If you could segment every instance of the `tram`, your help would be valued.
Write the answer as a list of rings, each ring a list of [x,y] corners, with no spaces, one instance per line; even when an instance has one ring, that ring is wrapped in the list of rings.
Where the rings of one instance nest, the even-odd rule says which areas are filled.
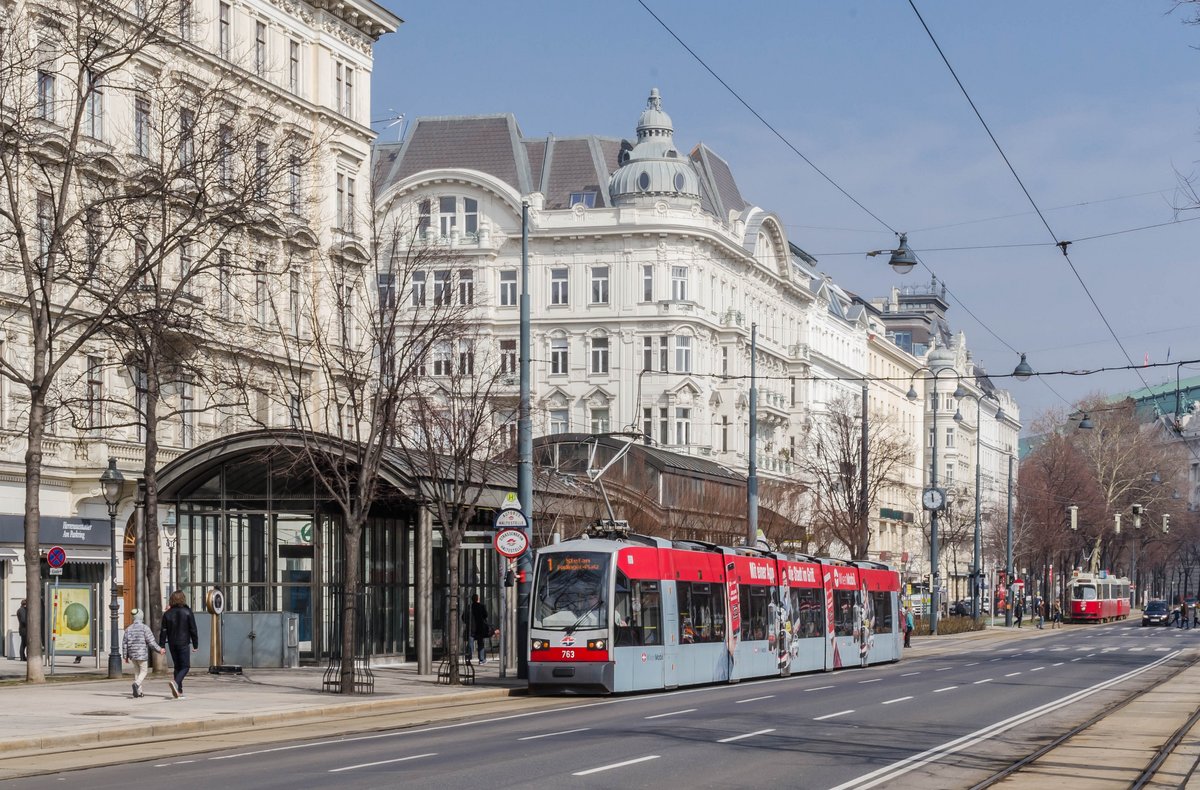
[[[1068,596],[1070,604],[1069,617],[1070,622],[1078,623],[1093,622],[1108,622],[1121,619],[1127,619],[1130,613],[1130,582],[1128,578],[1108,576],[1105,572],[1082,574],[1077,571],[1068,584]]]
[[[547,693],[616,693],[654,690],[898,661],[902,653],[902,614],[899,608],[900,574],[877,562],[851,562],[689,541],[675,541],[608,529],[542,548],[536,556],[530,617],[529,680],[531,691]]]

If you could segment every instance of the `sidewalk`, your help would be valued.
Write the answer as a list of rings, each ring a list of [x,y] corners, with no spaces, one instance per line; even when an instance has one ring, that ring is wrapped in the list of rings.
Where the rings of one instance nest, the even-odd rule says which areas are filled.
[[[195,733],[229,732],[460,704],[472,704],[503,699],[524,688],[524,682],[512,677],[501,679],[495,662],[476,667],[476,685],[451,687],[437,684],[435,675],[419,676],[413,664],[373,665],[375,694],[346,696],[320,692],[324,667],[247,670],[245,675],[212,675],[196,670],[185,681],[185,699],[172,699],[167,682],[168,675],[147,677],[143,698],[133,699],[131,673],[119,681],[106,679],[106,672],[96,673],[94,658],[90,665],[57,665],[55,680],[38,686],[13,681],[24,676],[24,662],[0,659],[0,686],[4,710],[21,712],[19,716],[0,716],[0,759],[90,747],[182,738]]]

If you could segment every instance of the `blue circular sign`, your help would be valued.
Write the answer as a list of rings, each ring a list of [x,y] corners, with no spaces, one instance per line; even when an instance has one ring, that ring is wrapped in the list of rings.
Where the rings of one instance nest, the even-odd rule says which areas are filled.
[[[47,553],[47,561],[50,567],[55,568],[59,568],[63,566],[67,559],[66,552],[62,547],[54,546]]]

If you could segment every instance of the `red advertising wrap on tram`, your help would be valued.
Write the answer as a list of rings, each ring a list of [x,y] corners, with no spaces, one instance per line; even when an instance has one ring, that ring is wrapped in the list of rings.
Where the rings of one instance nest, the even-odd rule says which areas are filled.
[[[535,692],[614,693],[660,689],[899,661],[902,647],[899,574],[880,563],[843,561],[777,553],[746,547],[727,547],[622,533],[565,541],[537,552],[530,612],[529,682]]]

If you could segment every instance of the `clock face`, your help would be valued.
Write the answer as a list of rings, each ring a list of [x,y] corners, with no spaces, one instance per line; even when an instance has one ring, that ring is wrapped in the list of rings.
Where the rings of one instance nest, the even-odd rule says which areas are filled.
[[[923,497],[923,503],[926,508],[932,510],[940,509],[944,500],[943,493],[938,489],[932,488],[925,491]]]

